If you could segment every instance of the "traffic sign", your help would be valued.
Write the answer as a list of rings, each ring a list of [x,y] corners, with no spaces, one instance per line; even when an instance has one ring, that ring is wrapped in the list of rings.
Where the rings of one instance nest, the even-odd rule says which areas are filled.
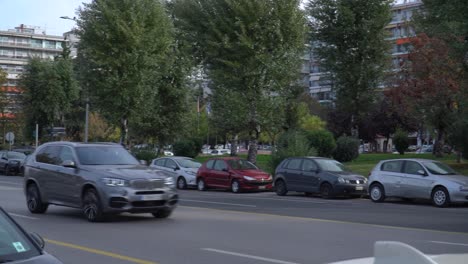
[[[5,139],[10,142],[14,141],[15,137],[14,133],[12,132],[8,132],[7,134],[6,132]]]

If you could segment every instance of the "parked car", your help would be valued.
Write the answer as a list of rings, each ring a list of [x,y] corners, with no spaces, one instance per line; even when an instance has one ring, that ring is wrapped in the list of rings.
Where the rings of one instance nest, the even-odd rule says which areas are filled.
[[[162,158],[154,159],[151,163],[150,167],[153,168],[162,170],[167,171],[174,174],[176,181],[176,185],[178,189],[185,189],[190,186],[191,187],[197,187],[196,177],[198,170],[201,166],[201,163],[197,162],[191,158],[185,157],[168,157],[166,158]]]
[[[72,207],[81,208],[86,218],[91,222],[104,220],[107,215],[116,214],[124,212],[137,213],[152,213],[155,218],[165,218],[171,215],[178,202],[178,196],[175,190],[175,183],[172,176],[166,172],[159,170],[154,170],[142,165],[124,148],[120,144],[106,143],[97,143],[93,144],[65,142],[52,142],[41,145],[26,162],[25,169],[24,187],[28,209],[33,213],[44,213],[50,204]]]
[[[420,149],[418,149],[416,153],[422,154],[420,153],[432,153],[433,151],[433,145],[422,145]]]
[[[24,161],[26,159],[26,155],[24,153],[12,151],[0,151],[0,170],[2,170],[5,175],[9,175],[10,173],[14,174],[14,175],[19,173]]]
[[[204,191],[209,188],[216,188],[229,189],[234,193],[250,190],[264,191],[272,189],[272,176],[246,160],[233,157],[226,157],[222,158],[214,158],[207,161],[199,168],[197,175],[197,190]]]
[[[211,150],[210,155],[216,156],[217,155],[230,155],[231,153],[232,152],[228,149],[214,149],[216,150]]]
[[[45,243],[43,239],[38,235],[34,233],[29,234],[12,218],[0,207],[0,263],[23,264],[61,264],[61,262],[54,257],[43,250]]]
[[[166,156],[174,156],[173,152],[166,150],[164,152],[163,150],[163,155]]]
[[[458,174],[446,164],[437,161],[424,159],[397,159],[395,160],[384,160],[378,163],[371,172],[369,179],[369,192],[371,200],[375,202],[382,202],[388,197],[398,197],[410,199],[417,198],[426,199],[430,199],[435,207],[447,207],[450,203],[461,202],[468,202],[468,177]]]
[[[367,180],[364,176],[351,172],[347,171],[344,165],[337,161],[332,159],[317,157],[292,157],[284,160],[279,164],[275,171],[275,179],[274,184],[276,192],[279,196],[284,196],[290,191],[305,192],[306,194],[319,193],[324,198],[329,198],[340,195],[345,196],[361,196],[367,194]]]

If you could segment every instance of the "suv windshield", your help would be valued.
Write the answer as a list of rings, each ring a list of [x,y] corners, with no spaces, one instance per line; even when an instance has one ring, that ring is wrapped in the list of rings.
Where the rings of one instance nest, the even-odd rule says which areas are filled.
[[[447,165],[439,162],[424,162],[423,164],[426,168],[431,174],[440,175],[453,175],[457,174],[454,170]]]
[[[200,168],[201,166],[202,165],[198,162],[193,161],[195,160],[189,159],[177,159],[177,161],[181,167],[188,168]]]
[[[0,263],[28,259],[37,256],[41,254],[39,251],[12,220],[6,215],[4,211],[0,209]]]
[[[346,171],[346,169],[344,165],[339,162],[334,160],[324,159],[315,159],[321,169],[325,171],[336,172],[342,172]]]
[[[227,161],[230,167],[235,170],[256,170],[258,169],[255,165],[251,163],[246,160],[242,160],[240,159],[238,160],[229,160]]]
[[[79,160],[82,165],[138,165],[139,163],[128,151],[123,148],[119,146],[87,146],[85,147],[77,147],[76,149],[77,155]]]
[[[25,154],[18,152],[8,152],[7,155],[8,159],[23,159],[27,156]]]

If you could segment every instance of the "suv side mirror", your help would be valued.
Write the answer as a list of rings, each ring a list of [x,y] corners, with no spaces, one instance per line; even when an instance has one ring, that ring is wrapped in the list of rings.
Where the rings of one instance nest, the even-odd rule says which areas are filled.
[[[68,160],[64,160],[66,161],[63,161],[62,165],[63,167],[72,168],[76,168],[76,165],[74,161]]]
[[[424,170],[418,170],[417,173],[422,176],[426,176],[426,172],[425,174]]]
[[[44,249],[45,245],[45,241],[44,240],[39,234],[35,233],[30,233],[30,236],[38,246],[42,249]]]

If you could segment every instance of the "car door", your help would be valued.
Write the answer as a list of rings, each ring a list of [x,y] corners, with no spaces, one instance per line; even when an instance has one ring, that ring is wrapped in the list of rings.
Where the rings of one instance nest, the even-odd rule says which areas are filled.
[[[40,151],[36,156],[36,179],[38,179],[41,186],[40,187],[44,190],[49,202],[58,203],[62,203],[60,191],[62,187],[60,183],[60,179],[58,170],[61,163],[60,159],[59,161],[60,146],[48,146],[40,150]]]
[[[381,164],[380,171],[379,180],[383,185],[387,196],[400,196],[403,194],[402,187],[402,183],[404,175],[402,172],[404,163],[404,160],[396,160],[394,161],[388,161]]]
[[[409,198],[421,198],[426,199],[430,198],[431,193],[432,181],[428,176],[427,172],[422,165],[415,161],[406,161],[404,165],[404,170],[403,168],[404,175],[402,183],[402,188],[403,194],[402,196]]]
[[[203,177],[207,186],[211,186],[215,185],[214,176],[214,165],[216,160],[213,159],[206,162],[205,169],[201,171],[201,175],[199,176]]]
[[[286,164],[285,173],[284,177],[285,177],[288,190],[293,191],[303,191],[301,182],[300,178],[302,173],[301,165],[302,163],[302,159],[296,158],[292,158],[294,159],[290,159],[288,163]]]
[[[219,159],[215,161],[214,168],[214,169],[212,173],[214,185],[224,188],[229,188],[230,186],[230,174],[228,171],[228,166],[226,162],[223,160]]]
[[[165,160],[167,159],[161,158],[157,159],[156,158],[153,162],[152,167],[156,169],[164,170],[165,169],[164,164],[165,166]]]
[[[59,153],[57,161],[59,163],[56,170],[57,174],[57,178],[56,182],[58,190],[57,189],[58,199],[68,205],[75,206],[79,206],[81,202],[81,187],[84,183],[85,180],[78,176],[78,169],[76,168],[65,167],[61,164],[65,161],[71,161],[77,164],[77,159],[73,149],[68,146],[60,146]]]
[[[302,167],[302,172],[300,176],[298,176],[298,183],[305,192],[318,192],[319,188],[319,181],[318,166],[313,160],[309,159],[303,159],[301,169]]]
[[[8,161],[7,156],[5,151],[1,151],[0,154],[0,170],[4,172],[4,174],[6,174],[5,169],[5,168],[8,163]]]

